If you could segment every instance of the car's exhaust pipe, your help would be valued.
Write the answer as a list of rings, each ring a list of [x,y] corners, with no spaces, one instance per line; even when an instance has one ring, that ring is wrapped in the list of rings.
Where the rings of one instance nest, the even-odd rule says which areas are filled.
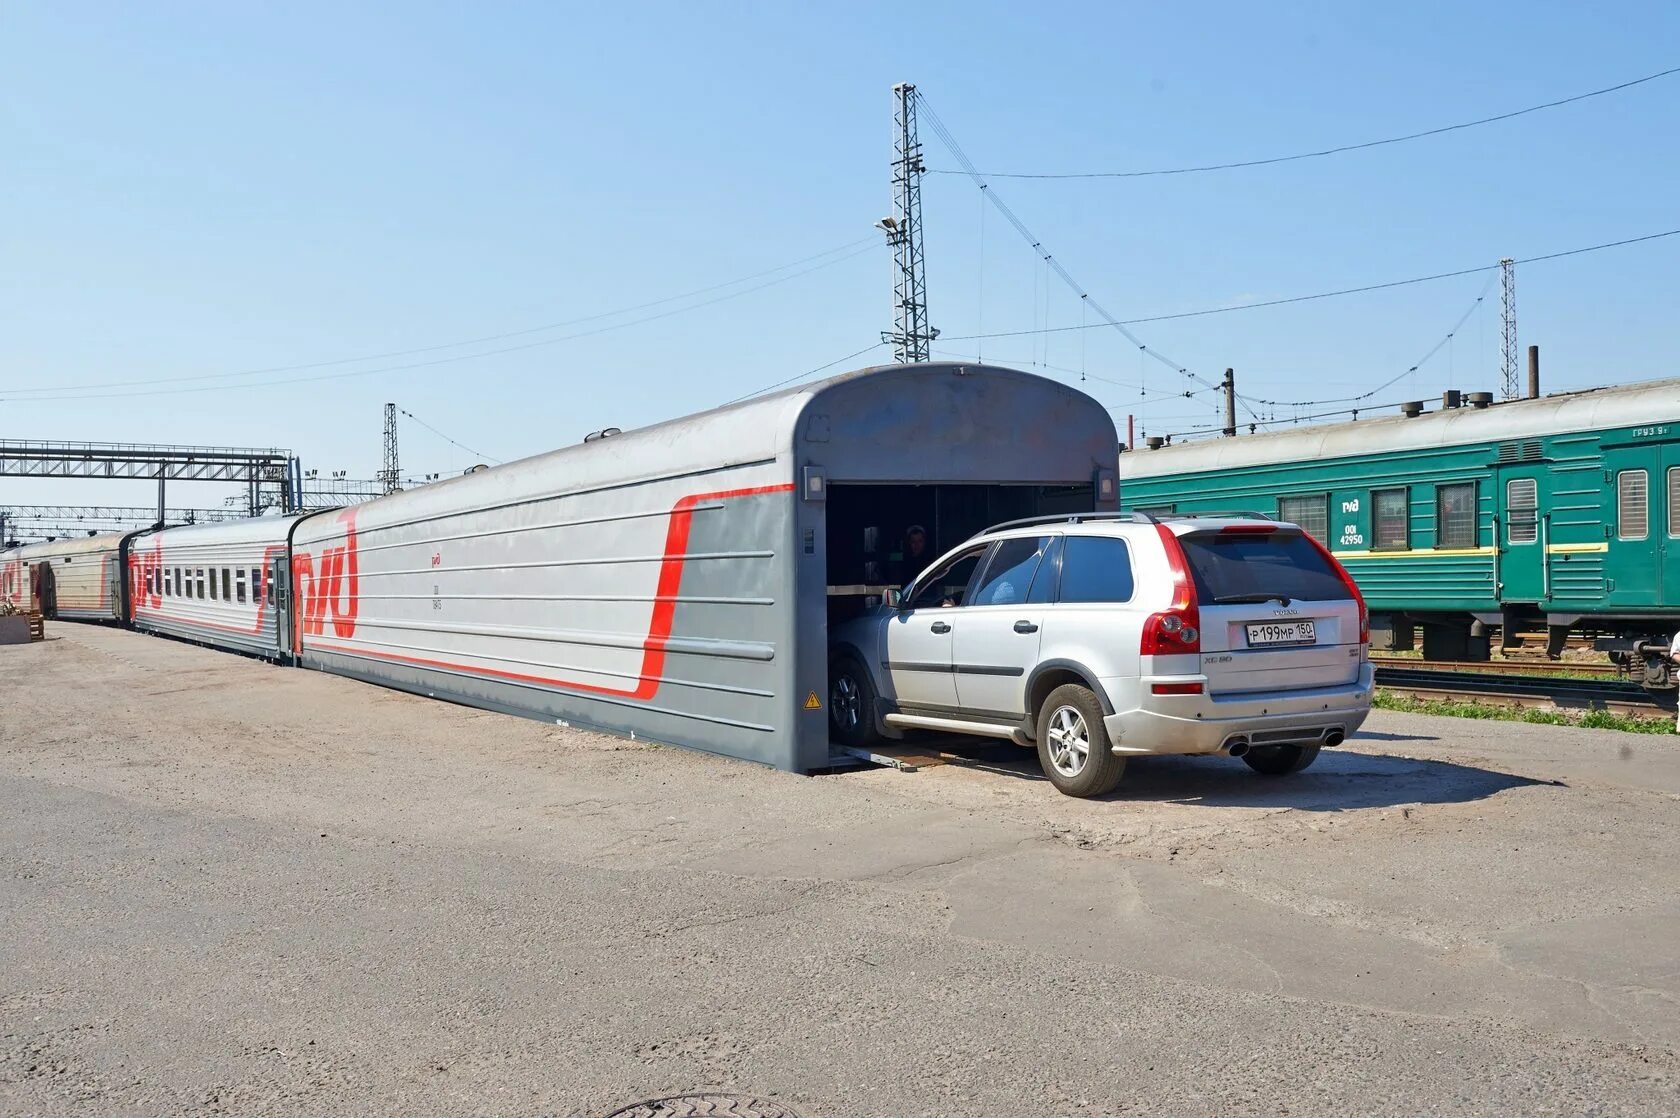
[[[1333,747],[1341,745],[1345,739],[1344,731],[1334,729],[1327,732],[1324,738],[1324,745],[1328,747]]]
[[[1233,757],[1241,757],[1249,751],[1250,747],[1248,741],[1242,738],[1236,738],[1227,741],[1224,746],[1224,752]]]

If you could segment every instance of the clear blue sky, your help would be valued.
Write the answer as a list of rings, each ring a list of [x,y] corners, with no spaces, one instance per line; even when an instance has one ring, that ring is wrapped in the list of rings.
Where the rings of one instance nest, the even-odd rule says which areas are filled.
[[[0,435],[293,446],[311,467],[369,477],[379,466],[381,404],[391,399],[460,441],[503,460],[710,406],[867,346],[890,321],[890,259],[881,248],[758,292],[620,331],[420,369],[238,390],[27,403],[10,390],[289,367],[527,329],[699,289],[858,240],[888,208],[892,83],[913,80],[981,168],[1006,171],[1130,169],[1259,157],[1423,129],[1564,97],[1678,64],[1680,7],[1663,2],[1606,9],[1565,3],[1392,5],[904,4],[153,5],[9,5],[0,42],[0,231]],[[1008,202],[1106,307],[1125,318],[1319,291],[1526,256],[1680,227],[1680,75],[1603,98],[1443,137],[1282,166],[1169,178],[995,184]],[[1474,275],[1395,291],[1137,328],[1145,340],[1210,378],[1235,365],[1244,393],[1288,400],[1348,394],[1400,373],[1442,336],[1486,283]],[[1680,238],[1521,269],[1518,284],[1522,344],[1541,344],[1549,389],[1672,375],[1680,342]],[[924,191],[931,318],[949,336],[1034,327],[1034,258],[994,213],[982,225],[979,195],[965,179],[932,175]],[[1498,287],[1445,351],[1381,401],[1496,385]],[[1106,330],[1079,335],[987,342],[986,359],[1028,367],[1035,359],[1135,384],[1138,352]],[[147,503],[147,484],[3,481],[0,502]],[[1213,400],[1140,400],[1138,391],[1090,381],[1092,394],[1159,431],[1208,421]],[[405,423],[404,471],[461,468],[474,458]],[[381,368],[386,360],[245,378],[257,382]],[[1078,302],[1058,288],[1048,303],[1052,325],[1078,322]],[[178,485],[171,503],[219,504],[220,491]],[[1149,393],[1171,389],[1173,374],[1148,365]],[[924,126],[930,167],[953,163]],[[534,342],[623,319],[499,342]]]

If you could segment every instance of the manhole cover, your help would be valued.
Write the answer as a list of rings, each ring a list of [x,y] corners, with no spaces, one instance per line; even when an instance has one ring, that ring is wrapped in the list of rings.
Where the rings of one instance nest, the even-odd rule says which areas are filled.
[[[612,1112],[605,1118],[686,1118],[704,1116],[711,1118],[800,1118],[797,1112],[783,1104],[757,1097],[713,1094],[696,1094],[641,1101]]]

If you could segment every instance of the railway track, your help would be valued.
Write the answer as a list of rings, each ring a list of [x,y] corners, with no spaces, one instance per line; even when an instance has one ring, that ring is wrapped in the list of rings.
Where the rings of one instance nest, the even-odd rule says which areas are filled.
[[[1371,654],[1371,662],[1380,669],[1391,668],[1403,670],[1532,676],[1560,678],[1623,678],[1626,674],[1622,668],[1610,662],[1582,662],[1516,659],[1510,658],[1491,661],[1431,661],[1408,657]]]
[[[1493,671],[1485,665],[1444,664],[1418,661],[1384,661],[1375,657],[1377,686],[1417,698],[1450,701],[1472,700],[1506,706],[1579,710],[1600,709],[1617,714],[1647,718],[1674,711],[1675,692],[1652,692],[1633,681],[1620,678],[1573,678],[1558,676],[1558,665],[1522,665],[1513,672],[1506,662]],[[1606,665],[1610,676],[1616,673],[1614,666]]]

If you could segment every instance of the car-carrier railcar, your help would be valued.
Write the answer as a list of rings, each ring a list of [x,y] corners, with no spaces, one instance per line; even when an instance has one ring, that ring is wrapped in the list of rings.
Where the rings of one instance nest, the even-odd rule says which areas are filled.
[[[1260,435],[1216,438],[1124,454],[1119,464],[1122,508],[1187,512],[1251,508],[1299,524],[1319,538],[1353,574],[1370,608],[1375,639],[1386,630],[1402,643],[1420,625],[1429,658],[1486,658],[1488,630],[1498,626],[1507,644],[1533,626],[1547,626],[1549,651],[1556,656],[1571,630],[1601,633],[1600,647],[1624,657],[1646,641],[1667,640],[1680,625],[1680,380],[1664,380],[1493,404],[1488,397],[1446,393],[1440,410],[1295,429]]]
[[[895,545],[913,524],[924,529],[933,555],[995,522],[1028,515],[1115,509],[1118,442],[1110,415],[1098,402],[1068,386],[1023,372],[980,365],[932,363],[869,369],[799,386],[672,422],[607,437],[352,507],[303,515],[131,533],[110,543],[126,575],[120,615],[137,628],[497,710],[615,731],[806,771],[830,764],[827,715],[829,626],[858,614],[895,579]]]

